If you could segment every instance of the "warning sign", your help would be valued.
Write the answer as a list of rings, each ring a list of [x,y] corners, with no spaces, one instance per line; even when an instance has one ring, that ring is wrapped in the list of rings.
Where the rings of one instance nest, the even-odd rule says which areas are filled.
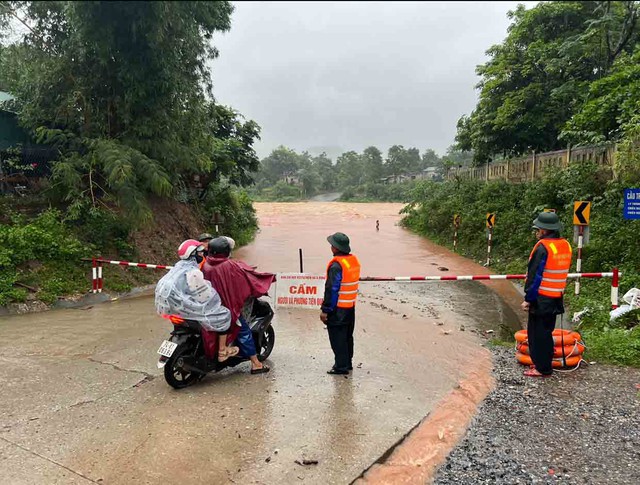
[[[277,307],[307,308],[319,310],[323,300],[325,283],[325,276],[300,273],[282,273],[277,275],[276,302]]]
[[[589,225],[591,202],[585,201],[575,201],[574,204],[574,216],[573,221],[574,225]]]
[[[487,213],[486,222],[486,226],[488,229],[492,229],[495,225],[496,216],[495,213]]]

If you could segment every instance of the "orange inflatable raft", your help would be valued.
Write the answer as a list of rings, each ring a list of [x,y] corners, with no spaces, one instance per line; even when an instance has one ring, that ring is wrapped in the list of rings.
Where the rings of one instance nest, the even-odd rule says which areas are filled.
[[[554,352],[553,357],[556,358],[569,357],[573,356],[582,355],[586,347],[582,344],[577,342],[573,345],[565,345],[564,348],[560,345],[554,347]],[[517,351],[527,356],[531,355],[530,354],[528,345],[524,343],[519,343],[516,347]]]
[[[575,355],[577,356],[568,357],[564,360],[564,364],[562,358],[554,358],[552,361],[552,368],[574,367],[578,365],[582,359],[582,355]],[[530,356],[517,352],[516,357],[517,361],[521,364],[529,366],[533,365],[533,363]]]
[[[567,330],[557,329],[553,331],[554,347],[554,351],[552,364],[553,368],[572,367],[578,366],[581,361],[585,346],[578,332]],[[527,330],[521,330],[515,333],[516,345],[516,358],[519,363],[528,366],[533,365],[529,352],[528,339]]]

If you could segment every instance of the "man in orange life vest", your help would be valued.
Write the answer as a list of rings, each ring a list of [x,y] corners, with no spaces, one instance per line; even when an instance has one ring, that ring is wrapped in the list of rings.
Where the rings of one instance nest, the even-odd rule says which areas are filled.
[[[324,298],[321,308],[320,320],[327,325],[330,342],[335,358],[334,366],[329,370],[327,374],[347,375],[352,368],[353,349],[354,345],[353,336],[355,325],[355,306],[358,290],[360,274],[360,264],[356,256],[351,253],[349,238],[344,233],[337,232],[327,238],[334,256],[328,264]]]
[[[556,316],[564,313],[563,298],[571,262],[572,250],[568,241],[560,237],[561,224],[557,215],[552,212],[542,212],[532,223],[538,241],[530,254],[525,285],[525,297],[521,307],[523,311],[528,311],[528,342],[530,355],[534,365],[523,374],[529,377],[543,377],[552,375],[552,363],[554,344],[552,333],[555,327]]]

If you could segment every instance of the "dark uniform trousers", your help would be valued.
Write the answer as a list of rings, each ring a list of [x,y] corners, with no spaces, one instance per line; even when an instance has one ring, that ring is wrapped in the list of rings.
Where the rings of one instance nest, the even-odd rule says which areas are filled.
[[[352,361],[354,349],[355,309],[356,308],[337,308],[335,311],[328,314],[327,323],[327,328],[331,345],[335,358],[334,370],[346,371],[352,368]]]
[[[551,313],[537,314],[530,311],[528,318],[527,332],[528,336],[529,352],[536,369],[542,374],[548,375],[552,373],[552,362],[554,350],[554,342],[552,333],[555,328],[556,315]]]

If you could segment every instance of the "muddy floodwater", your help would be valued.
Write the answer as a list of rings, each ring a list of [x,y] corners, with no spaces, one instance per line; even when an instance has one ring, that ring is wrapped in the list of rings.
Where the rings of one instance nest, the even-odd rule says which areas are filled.
[[[486,330],[517,329],[520,317],[513,310],[521,297],[509,282],[411,283],[362,282],[356,313],[354,372],[348,377],[326,375],[333,362],[326,331],[319,319],[319,310],[278,309],[274,321],[277,341],[269,362],[273,370],[267,375],[250,376],[247,363],[208,377],[198,384],[179,392],[170,388],[156,367],[157,349],[170,330],[170,324],[155,315],[151,296],[131,298],[88,307],[0,318],[0,362],[4,369],[0,402],[0,472],[3,483],[199,484],[240,483],[281,484],[297,483],[328,484],[350,483],[383,457],[431,412],[448,425],[427,442],[434,450],[453,439],[457,422],[462,422],[455,402],[481,399],[483,393],[463,392],[466,382],[486,389],[489,382],[490,356],[482,345]],[[299,272],[298,249],[303,249],[304,272],[322,274],[331,256],[326,236],[339,230],[350,236],[353,251],[361,260],[363,276],[396,276],[483,273],[487,270],[398,227],[400,204],[351,204],[332,202],[256,203],[261,229],[253,243],[239,250],[234,256],[271,272]],[[430,454],[431,460],[442,460],[442,450]],[[305,459],[318,464],[301,465]]]
[[[256,203],[261,229],[255,243],[239,251],[238,257],[254,262],[264,269],[282,272],[295,272],[300,270],[299,249],[303,250],[303,268],[305,272],[321,274],[325,272],[327,263],[331,256],[326,237],[333,232],[342,231],[350,237],[352,249],[362,263],[362,276],[408,276],[486,274],[486,269],[400,227],[402,203],[367,203],[309,202],[305,203]],[[493,281],[485,284],[468,281],[453,282],[419,282],[361,283],[361,291],[365,294],[378,288],[390,295],[401,292],[420,297],[426,306],[455,309],[455,313],[471,317],[482,330],[493,329],[505,335],[520,328],[520,316],[515,311],[521,299],[511,282]],[[379,230],[375,229],[379,220]]]

